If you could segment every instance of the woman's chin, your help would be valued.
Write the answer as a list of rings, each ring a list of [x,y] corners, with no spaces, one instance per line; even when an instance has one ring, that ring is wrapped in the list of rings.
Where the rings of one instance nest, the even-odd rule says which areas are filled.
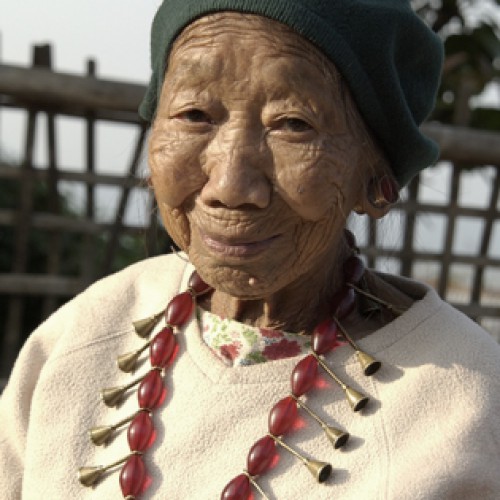
[[[270,296],[281,288],[278,280],[271,276],[269,272],[256,272],[232,265],[226,265],[219,263],[211,265],[204,262],[198,266],[195,258],[192,262],[202,278],[216,290],[243,300],[255,300]]]

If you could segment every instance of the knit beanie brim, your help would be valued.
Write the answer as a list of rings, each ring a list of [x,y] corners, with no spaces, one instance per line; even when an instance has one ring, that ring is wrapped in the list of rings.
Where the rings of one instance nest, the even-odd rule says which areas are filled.
[[[420,132],[419,127],[433,109],[441,72],[443,49],[441,41],[420,19],[412,10],[408,0],[164,0],[153,21],[151,36],[151,54],[152,76],[145,96],[139,108],[140,117],[152,122],[156,112],[169,54],[174,40],[185,27],[196,19],[210,13],[228,11],[256,14],[270,18],[289,26],[320,49],[336,66],[347,82],[363,118],[387,156],[397,181],[402,186],[421,170],[435,162],[438,156],[438,146]]]

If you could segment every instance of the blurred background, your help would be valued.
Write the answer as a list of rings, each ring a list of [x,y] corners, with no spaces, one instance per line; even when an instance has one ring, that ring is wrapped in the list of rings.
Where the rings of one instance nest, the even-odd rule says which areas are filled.
[[[148,134],[136,111],[149,75],[149,27],[160,0],[87,0],[81,3],[64,0],[0,0],[0,391],[24,338],[52,311],[94,281],[145,257],[170,251],[171,241],[158,224],[154,202],[146,186],[147,168],[144,149]],[[416,277],[433,285],[441,295],[478,322],[500,341],[500,0],[413,0],[413,7],[445,42],[446,58],[436,109],[423,128],[442,146],[440,163],[426,170],[404,190],[402,201],[384,221],[375,224],[357,216],[350,220],[368,264],[380,270]]]

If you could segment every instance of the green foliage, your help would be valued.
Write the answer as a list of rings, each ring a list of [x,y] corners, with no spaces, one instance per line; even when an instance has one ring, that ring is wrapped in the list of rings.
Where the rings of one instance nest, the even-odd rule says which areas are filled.
[[[470,123],[469,122],[470,127],[477,128],[492,130],[500,130],[500,109],[487,108],[481,107],[477,107],[472,111]]]
[[[472,97],[480,95],[488,84],[499,81],[500,71],[500,0],[412,0],[413,7],[419,14],[444,41],[445,51],[445,63],[436,108],[431,118],[441,122],[484,129],[500,130],[500,122],[497,109],[492,108],[471,109],[470,103]]]

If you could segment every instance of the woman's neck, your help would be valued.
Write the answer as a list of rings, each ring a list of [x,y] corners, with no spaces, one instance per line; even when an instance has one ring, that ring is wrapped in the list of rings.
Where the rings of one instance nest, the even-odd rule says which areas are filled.
[[[329,314],[331,300],[335,292],[344,284],[342,264],[352,250],[342,246],[338,253],[339,257],[327,263],[321,263],[321,267],[313,270],[272,295],[260,299],[248,300],[232,296],[221,291],[216,290],[200,304],[204,308],[219,316],[239,321],[250,325],[284,330],[290,332],[311,332],[316,325]]]

